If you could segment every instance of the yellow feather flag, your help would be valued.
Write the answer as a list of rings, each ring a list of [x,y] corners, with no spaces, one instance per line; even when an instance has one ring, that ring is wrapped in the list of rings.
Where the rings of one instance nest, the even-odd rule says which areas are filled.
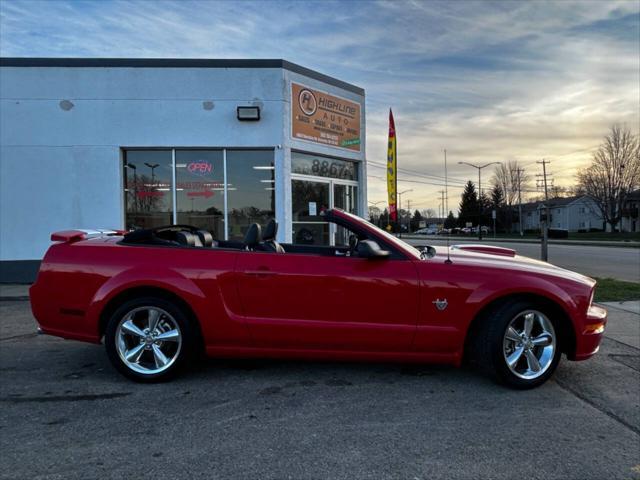
[[[397,220],[397,145],[395,125],[392,111],[390,108],[389,115],[389,129],[388,140],[387,163],[387,176],[388,198],[390,220],[396,222]]]

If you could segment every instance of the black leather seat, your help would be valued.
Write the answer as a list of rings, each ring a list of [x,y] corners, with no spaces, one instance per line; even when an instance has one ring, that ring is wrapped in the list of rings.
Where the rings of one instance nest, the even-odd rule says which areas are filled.
[[[201,246],[210,248],[215,246],[212,234],[210,232],[203,230],[199,230],[195,233],[200,241],[201,245]]]
[[[245,235],[244,240],[244,245],[245,249],[253,251],[257,247],[259,246],[262,238],[261,233],[261,228],[259,224],[253,223],[249,227]]]
[[[275,219],[271,219],[265,228],[263,235],[262,234],[263,241],[262,245],[264,250],[279,253],[285,253],[284,249],[276,240],[277,233],[278,229],[278,225]]]

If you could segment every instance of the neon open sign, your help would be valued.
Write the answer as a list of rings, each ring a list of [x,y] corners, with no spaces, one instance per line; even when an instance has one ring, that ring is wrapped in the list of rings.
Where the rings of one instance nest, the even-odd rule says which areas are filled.
[[[187,165],[187,170],[191,173],[195,175],[202,176],[208,175],[208,174],[212,173],[213,166],[210,162],[206,161],[195,161],[197,162],[192,162]]]

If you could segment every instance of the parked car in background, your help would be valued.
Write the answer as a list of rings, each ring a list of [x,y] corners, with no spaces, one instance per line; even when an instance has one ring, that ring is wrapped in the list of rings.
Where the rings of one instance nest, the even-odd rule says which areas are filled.
[[[430,227],[426,227],[428,228],[423,228],[418,230],[415,232],[413,233],[420,235],[435,235],[438,233],[436,228]]]
[[[563,352],[571,360],[584,360],[597,353],[606,322],[606,311],[593,303],[595,280],[543,262],[516,255],[515,250],[487,245],[466,245],[417,249],[354,215],[335,209],[324,211],[323,219],[346,232],[347,245],[280,244],[277,240],[277,222],[271,221],[263,231],[259,224],[251,224],[242,243],[213,239],[210,232],[182,225],[124,232],[70,230],[54,233],[35,282],[30,289],[31,308],[42,333],[88,342],[105,344],[107,356],[118,371],[135,381],[150,382],[168,379],[203,352],[212,357],[250,357],[421,362],[461,365],[464,360],[479,365],[499,380],[515,388],[532,388],[545,382],[554,372]]]

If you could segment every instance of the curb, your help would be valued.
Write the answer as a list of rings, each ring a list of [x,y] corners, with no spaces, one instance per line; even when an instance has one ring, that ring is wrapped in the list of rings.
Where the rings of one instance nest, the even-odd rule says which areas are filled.
[[[5,297],[0,297],[0,302],[23,301],[29,301],[29,297],[27,296],[3,296]]]

